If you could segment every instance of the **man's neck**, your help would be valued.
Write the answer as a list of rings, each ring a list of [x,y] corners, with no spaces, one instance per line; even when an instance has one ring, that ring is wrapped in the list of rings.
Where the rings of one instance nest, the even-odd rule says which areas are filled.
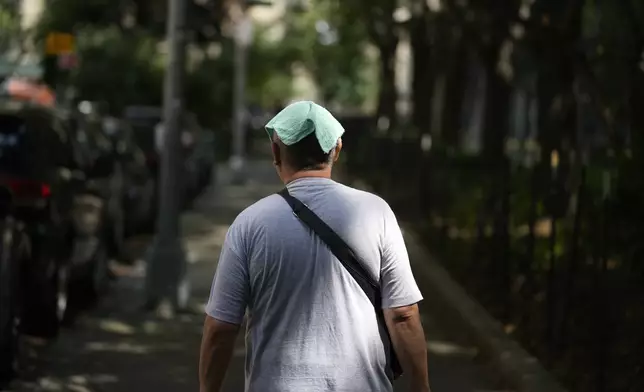
[[[307,170],[299,171],[283,176],[283,181],[286,185],[293,181],[303,178],[324,178],[331,179],[331,167],[320,170]]]

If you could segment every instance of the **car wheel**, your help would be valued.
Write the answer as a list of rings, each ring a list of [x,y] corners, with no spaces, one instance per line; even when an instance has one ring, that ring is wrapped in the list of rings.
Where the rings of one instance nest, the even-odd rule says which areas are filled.
[[[27,272],[24,288],[23,300],[24,308],[20,326],[21,332],[27,335],[48,339],[53,339],[58,335],[61,319],[66,310],[68,303],[68,293],[66,268],[60,264],[56,258],[49,255],[40,255],[30,267],[31,271]]]
[[[73,325],[80,313],[91,308],[97,303],[99,299],[105,295],[109,287],[110,278],[109,261],[108,253],[103,242],[98,242],[90,260],[87,260],[85,265],[73,267],[76,271],[70,273],[71,277],[66,281],[67,295],[66,306],[62,320],[63,325],[68,326]]]
[[[15,233],[12,224],[2,224],[2,240],[0,244],[0,386],[11,379],[17,370],[18,346],[19,337],[18,330],[20,299],[19,293],[20,265],[22,261],[21,247],[15,243]]]
[[[48,339],[57,337],[60,326],[60,315],[59,306],[67,301],[61,301],[60,296],[66,297],[66,287],[61,285],[61,273],[64,269],[60,261],[62,249],[68,247],[69,242],[58,236],[54,241],[49,234],[45,236],[36,236],[29,256],[24,265],[24,275],[21,281],[23,285],[21,290],[22,298],[22,315],[20,323],[20,332],[27,335]]]

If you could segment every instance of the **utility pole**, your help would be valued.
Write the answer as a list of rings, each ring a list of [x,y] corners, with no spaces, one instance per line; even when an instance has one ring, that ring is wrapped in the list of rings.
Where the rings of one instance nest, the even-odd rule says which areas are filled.
[[[186,307],[189,294],[189,287],[186,275],[186,258],[181,239],[180,226],[180,202],[183,195],[183,184],[180,180],[183,156],[181,149],[181,136],[183,105],[183,91],[186,57],[186,0],[169,0],[167,29],[168,61],[165,76],[164,94],[163,139],[160,176],[161,180],[157,233],[147,255],[147,272],[146,276],[147,306],[150,310],[155,309],[164,317],[172,317],[174,309]]]
[[[236,3],[236,7],[233,13],[235,24],[234,70],[233,111],[232,146],[232,151],[230,165],[234,176],[234,180],[238,182],[244,182],[245,155],[247,119],[245,94],[247,70],[247,56],[248,48],[252,42],[252,22],[247,14],[248,2],[243,0],[239,3]]]

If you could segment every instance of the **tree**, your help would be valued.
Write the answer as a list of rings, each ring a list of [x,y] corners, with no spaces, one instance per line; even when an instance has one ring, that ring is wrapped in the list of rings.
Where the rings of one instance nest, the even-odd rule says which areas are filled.
[[[164,68],[163,58],[158,52],[157,48],[158,42],[152,37],[142,32],[132,32],[124,34],[117,28],[91,28],[87,27],[78,31],[77,50],[82,65],[71,73],[69,82],[76,87],[80,98],[84,99],[106,101],[115,114],[120,113],[123,108],[129,104],[161,105],[163,72]]]
[[[21,30],[20,23],[15,10],[0,4],[0,53],[3,55],[20,45],[20,40]]]
[[[142,29],[159,38],[165,37],[165,22],[167,15],[167,2],[152,0],[94,0],[90,1],[68,0],[52,0],[47,11],[43,14],[39,29],[41,36],[51,31],[73,32],[89,26],[96,28],[102,28],[117,27],[124,30]],[[187,2],[187,20],[186,27],[189,33],[193,33],[198,41],[220,39],[221,25],[227,16],[222,2],[211,0],[204,1],[196,0]]]
[[[285,59],[292,64],[301,64],[311,74],[324,102],[328,104],[336,103],[344,107],[360,107],[365,102],[368,91],[368,73],[371,63],[366,52],[368,38],[364,25],[357,23],[350,23],[343,4],[335,0],[326,0],[313,3],[307,11],[293,12],[286,18],[286,35],[280,44],[284,49]]]

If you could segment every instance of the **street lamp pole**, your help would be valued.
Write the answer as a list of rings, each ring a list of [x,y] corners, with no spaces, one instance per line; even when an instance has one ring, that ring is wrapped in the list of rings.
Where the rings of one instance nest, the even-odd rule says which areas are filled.
[[[235,67],[234,80],[233,103],[232,151],[230,164],[235,180],[241,182],[244,180],[243,171],[245,166],[246,128],[247,123],[245,91],[246,87],[247,65],[247,58],[248,48],[252,41],[252,22],[246,11],[248,6],[247,2],[242,2],[242,4],[237,4],[235,19],[235,30],[234,41],[235,45],[234,60]]]
[[[180,200],[183,194],[180,179],[182,164],[180,134],[183,109],[183,93],[186,57],[186,33],[185,29],[186,13],[186,0],[169,0],[167,29],[168,61],[164,83],[164,125],[160,174],[161,180],[157,233],[147,255],[146,291],[148,308],[160,311],[163,316],[171,317],[175,308],[185,308],[188,296],[188,283],[186,275],[186,259],[180,236]]]

